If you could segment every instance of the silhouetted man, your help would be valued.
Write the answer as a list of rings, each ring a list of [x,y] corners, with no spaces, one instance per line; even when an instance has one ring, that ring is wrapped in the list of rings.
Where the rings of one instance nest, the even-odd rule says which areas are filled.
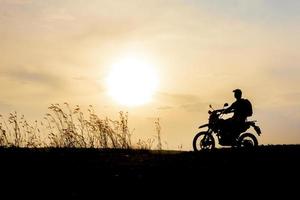
[[[240,89],[237,89],[233,90],[236,100],[231,106],[224,110],[224,112],[225,114],[233,112],[234,113],[233,117],[226,120],[225,123],[226,129],[228,128],[230,132],[233,131],[235,132],[240,130],[240,128],[242,128],[248,116],[252,116],[252,106],[249,100],[245,99],[242,98],[242,92]]]

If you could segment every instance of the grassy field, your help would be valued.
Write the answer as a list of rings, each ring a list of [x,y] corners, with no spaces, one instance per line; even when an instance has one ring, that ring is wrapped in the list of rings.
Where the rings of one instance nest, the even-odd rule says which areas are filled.
[[[280,180],[287,181],[291,179],[299,181],[300,159],[300,145],[282,145],[280,146],[261,146],[255,149],[217,149],[213,151],[203,152],[161,151],[112,149],[102,150],[97,149],[47,148],[36,149],[20,148],[4,148],[0,149],[0,157],[2,177],[2,182],[7,187],[16,191],[24,191],[20,194],[28,195],[40,193],[43,195],[87,196],[85,195],[97,196],[108,188],[125,188],[129,186],[133,187],[144,188],[150,187],[159,188],[166,186],[172,186],[182,187],[195,184],[201,187],[206,187],[229,181],[233,181],[244,184],[254,181],[256,185]]]

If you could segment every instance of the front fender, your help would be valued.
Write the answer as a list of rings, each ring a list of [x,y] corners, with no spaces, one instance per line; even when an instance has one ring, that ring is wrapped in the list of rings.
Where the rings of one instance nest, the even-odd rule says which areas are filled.
[[[208,124],[204,124],[204,125],[199,126],[199,129],[206,127],[208,127]]]

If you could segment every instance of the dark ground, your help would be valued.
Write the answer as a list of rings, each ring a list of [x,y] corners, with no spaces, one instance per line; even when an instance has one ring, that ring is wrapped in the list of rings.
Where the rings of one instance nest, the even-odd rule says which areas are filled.
[[[174,188],[173,193],[178,192],[178,188],[203,188],[199,190],[204,192],[206,188],[230,187],[233,191],[238,188],[246,188],[250,186],[255,190],[271,187],[273,191],[287,186],[291,189],[299,186],[300,162],[300,145],[283,145],[279,146],[261,146],[255,149],[219,149],[207,152],[149,151],[125,150],[68,149],[22,149],[4,148],[0,149],[1,194],[13,197],[39,195],[44,195],[52,197],[96,197],[100,197],[107,192],[112,197],[122,190],[129,188],[134,191],[147,190],[151,193],[167,187]],[[114,193],[108,192],[113,188]]]

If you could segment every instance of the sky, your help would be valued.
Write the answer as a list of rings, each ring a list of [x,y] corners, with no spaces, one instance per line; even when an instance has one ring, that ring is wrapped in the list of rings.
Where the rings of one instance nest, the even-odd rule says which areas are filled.
[[[129,111],[129,126],[134,130],[133,137],[145,139],[155,137],[154,119],[160,117],[162,127],[161,136],[166,149],[191,149],[192,139],[198,130],[198,126],[207,122],[209,103],[218,108],[226,102],[230,103],[234,101],[232,90],[240,87],[243,91],[243,96],[252,102],[254,110],[253,119],[257,119],[263,133],[259,140],[261,144],[293,144],[300,143],[300,78],[300,1],[294,0],[168,0],[113,0],[0,0],[0,113],[4,115],[16,110],[31,119],[42,119],[50,104],[68,102],[72,105],[93,105],[100,116],[117,117],[120,110]],[[151,102],[143,105],[129,107],[118,104],[108,94],[105,81],[116,60],[127,54],[146,57],[158,74],[159,84]]]

